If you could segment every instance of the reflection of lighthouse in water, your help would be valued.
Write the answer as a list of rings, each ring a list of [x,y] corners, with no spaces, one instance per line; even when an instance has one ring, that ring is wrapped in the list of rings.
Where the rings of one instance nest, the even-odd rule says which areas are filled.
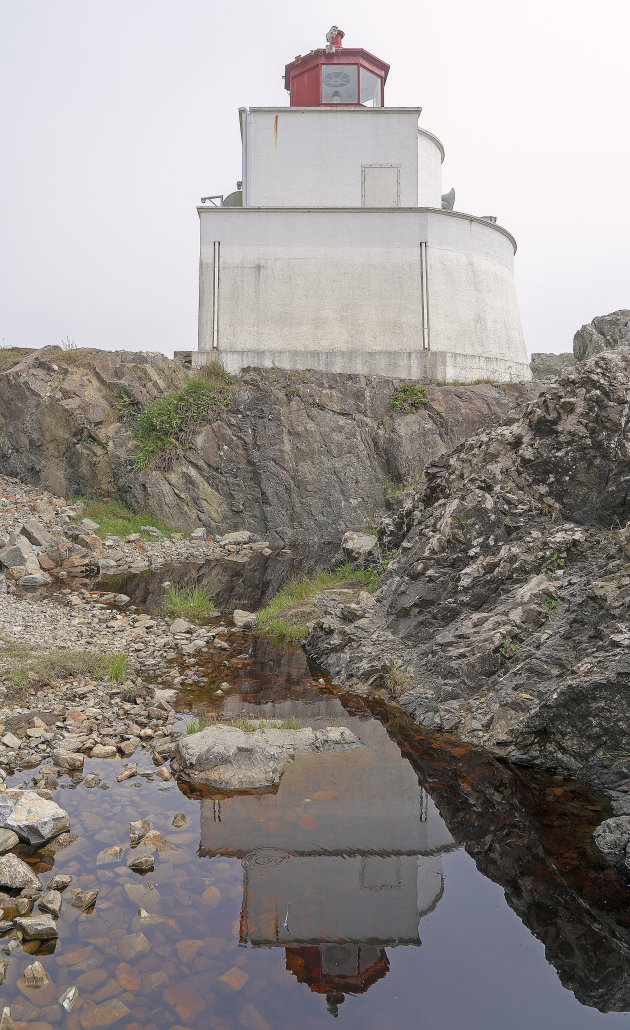
[[[385,947],[420,944],[419,921],[438,904],[443,888],[441,853],[455,847],[446,826],[406,760],[378,721],[352,721],[352,727],[366,746],[343,753],[301,756],[286,772],[276,793],[234,796],[220,802],[206,800],[201,803],[201,852],[208,856],[217,854],[237,856],[243,860],[243,897],[240,928],[240,942],[255,947],[285,947],[287,969],[314,991],[325,995],[332,1013],[347,994],[362,993],[388,972],[389,964]],[[337,719],[344,712],[337,700],[321,699]]]

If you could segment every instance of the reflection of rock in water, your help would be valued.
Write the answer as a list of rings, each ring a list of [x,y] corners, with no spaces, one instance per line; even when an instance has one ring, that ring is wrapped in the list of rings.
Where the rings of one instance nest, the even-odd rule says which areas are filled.
[[[339,1003],[346,991],[364,990],[387,971],[388,963],[383,947],[397,944],[420,945],[418,921],[438,903],[443,889],[441,853],[453,849],[452,838],[414,773],[379,722],[372,720],[352,725],[367,746],[338,754],[306,755],[297,759],[287,770],[276,793],[238,796],[201,802],[201,854],[237,856],[243,858],[243,895],[240,941],[256,947],[287,947],[287,965],[302,980]],[[322,698],[328,705],[342,711],[337,699]]]
[[[554,966],[564,987],[572,991],[580,1003],[605,1012],[630,1010],[630,893],[625,874],[607,867],[590,845],[592,829],[604,816],[593,794],[574,781],[557,782],[561,779],[489,761],[487,755],[450,745],[447,739],[419,730],[402,717],[382,709],[380,713],[434,800],[456,842],[465,846],[481,873],[504,888],[507,902],[544,946],[547,960]]]
[[[166,592],[162,585],[165,581],[178,588],[197,586],[206,589],[219,611],[232,611],[236,608],[256,609],[263,606],[283,587],[293,575],[306,574],[325,565],[327,558],[331,561],[335,553],[294,548],[270,553],[245,551],[207,561],[188,561],[165,565],[155,570],[150,569],[138,574],[120,574],[101,577],[97,588],[127,594],[133,602],[155,611],[165,603]]]
[[[389,961],[384,949],[368,945],[330,945],[318,947],[286,947],[286,969],[295,975],[299,983],[306,983],[312,992],[326,995],[328,1009],[332,1015],[337,1016],[338,1005],[343,1002],[346,994],[362,994],[386,974],[389,968]]]

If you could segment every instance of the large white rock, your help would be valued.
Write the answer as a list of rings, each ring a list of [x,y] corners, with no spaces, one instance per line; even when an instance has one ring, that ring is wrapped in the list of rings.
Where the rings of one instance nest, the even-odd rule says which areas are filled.
[[[21,890],[25,888],[36,890],[41,890],[42,886],[41,880],[32,872],[29,866],[14,854],[8,854],[0,857],[0,887],[16,890]]]
[[[345,555],[354,560],[359,561],[363,561],[370,556],[375,555],[378,549],[378,540],[376,536],[358,532],[349,531],[344,534],[341,545]]]
[[[227,725],[216,725],[179,739],[171,765],[177,775],[191,782],[226,790],[249,790],[277,786],[286,767],[297,755],[312,751],[326,752],[360,746],[361,742],[348,728],[335,726],[315,731],[311,728],[292,730],[287,729],[261,728],[249,732]]]
[[[42,797],[34,791],[8,790],[0,793],[0,827],[13,830],[21,840],[33,845],[40,845],[61,833],[69,830],[70,825],[68,813],[53,801]]]

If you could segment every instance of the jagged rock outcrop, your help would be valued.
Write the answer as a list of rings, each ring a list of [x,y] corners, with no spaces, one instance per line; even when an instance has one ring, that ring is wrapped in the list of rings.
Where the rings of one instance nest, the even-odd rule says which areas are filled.
[[[130,402],[137,407],[168,391],[181,388],[192,374],[160,354],[46,349],[33,353],[0,373],[0,467],[4,473],[64,496],[116,497],[184,530],[203,525],[215,534],[243,528],[278,545],[306,539],[315,544],[340,541],[346,530],[360,530],[386,503],[386,482],[421,476],[425,464],[537,394],[537,385],[427,387],[428,403],[415,414],[390,413],[387,407],[396,382],[379,378],[272,370],[247,370],[232,384],[230,409],[217,413],[212,423],[201,428],[182,457],[167,472],[135,468],[136,443],[122,409]]]
[[[582,326],[575,334],[573,342],[573,354],[577,361],[586,360],[607,350],[630,345],[630,309],[621,309],[604,316],[595,317],[591,323]]]
[[[630,812],[630,754],[630,626],[630,529],[626,524],[630,510],[630,350],[620,348],[578,365],[518,414],[509,415],[501,426],[481,432],[426,469],[426,483],[406,498],[399,517],[388,520],[381,535],[398,548],[372,605],[350,622],[342,613],[319,622],[307,641],[307,652],[344,684],[359,692],[382,691],[420,724],[456,732],[517,762],[577,772],[613,790],[617,812]]]
[[[537,352],[531,354],[530,367],[531,372],[534,380],[540,382],[553,382],[567,369],[571,367],[575,364],[575,359],[573,354],[568,352],[557,353],[543,352]]]

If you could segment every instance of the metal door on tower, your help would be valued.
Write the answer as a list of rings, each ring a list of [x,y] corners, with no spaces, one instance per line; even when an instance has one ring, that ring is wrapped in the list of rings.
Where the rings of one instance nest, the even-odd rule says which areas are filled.
[[[400,167],[391,165],[363,165],[362,170],[362,206],[379,208],[400,206]]]

